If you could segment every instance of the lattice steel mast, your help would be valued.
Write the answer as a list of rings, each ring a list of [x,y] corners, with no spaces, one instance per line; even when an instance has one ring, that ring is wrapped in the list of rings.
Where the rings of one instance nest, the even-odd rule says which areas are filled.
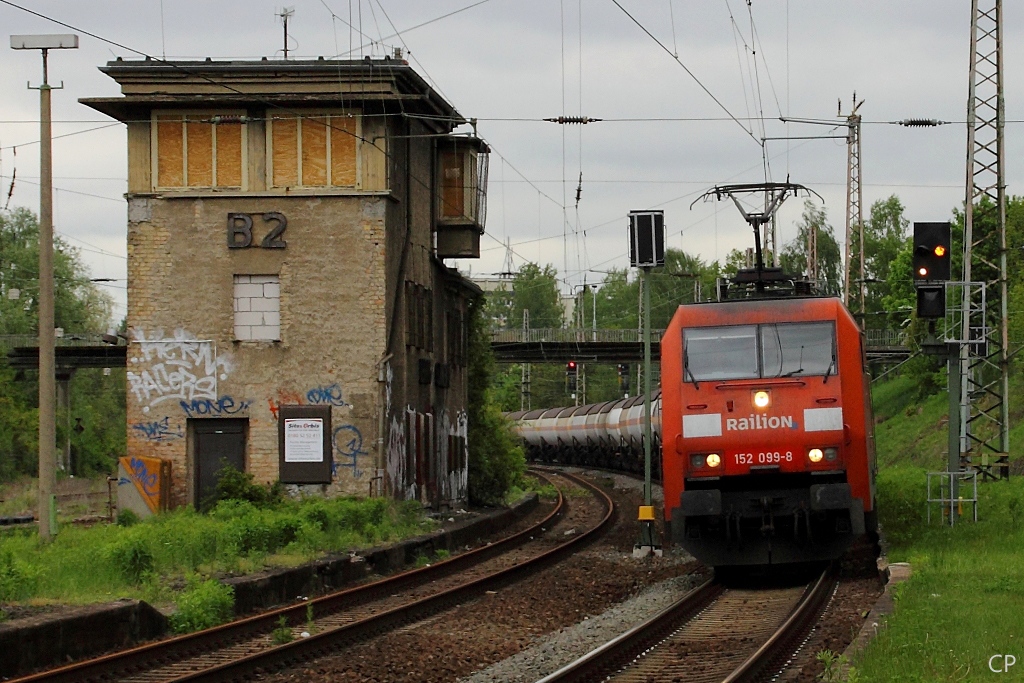
[[[854,92],[851,111],[847,118],[848,133],[847,138],[848,156],[846,214],[845,272],[844,277],[844,302],[848,308],[853,309],[853,301],[851,297],[851,282],[856,282],[859,290],[860,308],[860,321],[863,328],[865,321],[865,258],[863,238],[863,197],[861,181],[861,117],[857,111],[864,100],[858,101]],[[854,256],[859,263],[859,277],[854,278]],[[856,253],[852,250],[856,244]],[[840,102],[840,117],[842,107]]]
[[[1006,230],[1002,21],[1002,0],[972,0],[972,13],[969,88],[967,115],[968,140],[964,239],[964,282],[982,282],[982,287],[964,286],[962,339],[967,340],[984,340],[983,344],[962,344],[960,358],[961,382],[961,466],[979,469],[990,476],[992,467],[987,461],[988,455],[994,455],[999,477],[1008,477],[1009,424],[1008,395],[1007,264]],[[972,329],[970,311],[978,309],[985,304],[984,323],[981,329]],[[971,459],[973,454],[981,454],[980,462]]]

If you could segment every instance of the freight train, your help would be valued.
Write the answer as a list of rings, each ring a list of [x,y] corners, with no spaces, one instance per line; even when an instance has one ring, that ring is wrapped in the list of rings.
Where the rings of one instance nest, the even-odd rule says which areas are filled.
[[[814,296],[806,289],[795,295],[773,296],[760,290],[760,295],[679,306],[661,341],[661,389],[652,396],[653,452],[659,452],[668,537],[709,566],[780,565],[838,558],[854,540],[876,529],[873,423],[862,333],[856,321],[837,298]],[[533,459],[643,471],[643,396],[602,403],[510,414]]]

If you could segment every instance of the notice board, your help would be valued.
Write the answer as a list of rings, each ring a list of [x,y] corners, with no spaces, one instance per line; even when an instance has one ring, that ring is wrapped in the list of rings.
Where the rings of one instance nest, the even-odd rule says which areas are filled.
[[[282,483],[307,484],[330,484],[332,480],[331,406],[282,405],[279,409],[279,478]]]

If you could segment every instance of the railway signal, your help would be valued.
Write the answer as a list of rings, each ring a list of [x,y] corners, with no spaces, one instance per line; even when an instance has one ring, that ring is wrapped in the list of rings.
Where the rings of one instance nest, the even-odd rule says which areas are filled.
[[[951,273],[951,235],[950,222],[914,222],[912,261],[917,300],[917,314],[920,319],[936,319],[945,317],[945,280],[949,280]]]
[[[575,393],[577,389],[578,369],[577,361],[571,360],[566,363],[566,374],[569,392],[571,393]]]
[[[628,394],[630,390],[630,366],[627,364],[618,364],[617,368],[619,383],[620,393],[624,394]]]
[[[915,222],[913,240],[913,276],[915,280],[949,280],[951,273],[951,233],[950,222]]]

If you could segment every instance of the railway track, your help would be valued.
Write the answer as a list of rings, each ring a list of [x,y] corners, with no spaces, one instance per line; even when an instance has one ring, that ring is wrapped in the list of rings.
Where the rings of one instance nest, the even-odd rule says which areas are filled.
[[[587,681],[644,682],[656,680],[702,683],[747,683],[764,680],[782,668],[823,611],[836,586],[835,570],[831,566],[806,586],[775,589],[750,589],[730,588],[714,580],[709,580],[654,617],[543,679],[538,683],[582,683]]]
[[[15,683],[46,681],[69,683],[113,680],[138,683],[162,681],[236,681],[312,659],[430,616],[486,592],[507,585],[564,557],[597,536],[608,524],[614,513],[614,503],[601,489],[571,474],[536,469],[532,470],[552,483],[559,477],[592,493],[604,510],[599,522],[588,530],[555,537],[544,534],[567,515],[569,503],[560,486],[556,508],[540,522],[508,538],[456,556],[451,559],[385,579],[205,630],[16,679]]]

